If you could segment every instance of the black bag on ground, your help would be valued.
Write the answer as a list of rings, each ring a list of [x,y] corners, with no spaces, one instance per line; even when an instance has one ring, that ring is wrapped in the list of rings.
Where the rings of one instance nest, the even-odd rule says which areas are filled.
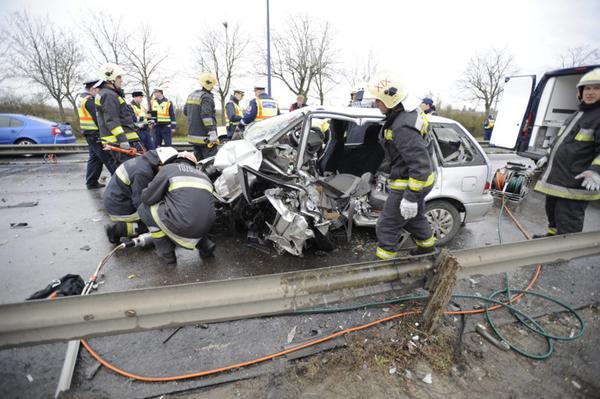
[[[53,280],[47,287],[32,294],[27,300],[48,298],[52,293],[56,292],[57,296],[63,296],[80,295],[85,287],[85,281],[78,275],[67,274],[59,280]]]

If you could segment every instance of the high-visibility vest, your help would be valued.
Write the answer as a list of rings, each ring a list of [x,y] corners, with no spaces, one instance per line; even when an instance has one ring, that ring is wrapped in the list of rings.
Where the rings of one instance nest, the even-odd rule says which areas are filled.
[[[139,122],[146,117],[146,112],[147,114],[145,107],[141,104],[132,103],[131,105],[134,111],[137,121]]]
[[[256,98],[257,110],[257,114],[255,120],[259,121],[260,120],[266,119],[277,115],[278,106],[276,100],[272,99],[264,99]]]
[[[79,120],[80,124],[80,129],[83,131],[95,131],[99,130],[97,125],[95,123],[92,116],[87,109],[86,106],[87,101],[91,98],[90,94],[84,95],[86,94],[81,94],[77,99],[78,105],[77,109],[78,109]]]
[[[157,112],[157,123],[171,123],[171,119],[169,111],[171,103],[169,100],[159,103],[156,99],[152,99],[152,109]]]
[[[231,104],[233,104],[236,116],[242,116],[242,113],[240,107],[235,102],[231,101]],[[237,126],[239,123],[239,121],[235,122],[230,122],[230,121],[227,115],[227,112],[225,112],[225,123],[228,128],[230,125]]]

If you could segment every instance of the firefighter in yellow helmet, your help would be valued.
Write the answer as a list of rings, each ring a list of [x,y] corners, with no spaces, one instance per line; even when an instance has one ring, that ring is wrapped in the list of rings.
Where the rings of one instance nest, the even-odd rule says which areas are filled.
[[[580,102],[579,111],[568,118],[560,129],[548,156],[538,160],[538,167],[542,167],[547,162],[547,168],[534,189],[546,195],[545,209],[548,220],[547,234],[534,236],[534,238],[570,233],[581,232],[583,228],[586,207],[590,201],[600,200],[600,68],[596,68],[583,76],[577,85],[577,95]]]
[[[424,214],[425,197],[432,189],[435,179],[434,166],[431,155],[431,142],[427,118],[418,108],[418,101],[413,102],[403,81],[396,73],[389,71],[381,71],[373,76],[368,84],[369,93],[376,98],[375,105],[385,116],[380,140],[390,164],[390,173],[388,181],[390,192],[381,215],[378,220],[376,232],[378,244],[375,254],[382,259],[395,258],[402,229],[408,230],[418,247],[411,251],[411,255],[435,254],[435,238]]]
[[[219,144],[217,132],[217,127],[214,98],[211,91],[218,83],[216,75],[211,72],[204,72],[199,76],[199,81],[202,88],[194,91],[188,96],[184,109],[184,114],[188,119],[188,141],[193,145],[195,157],[199,160],[215,155],[218,149],[216,144]]]

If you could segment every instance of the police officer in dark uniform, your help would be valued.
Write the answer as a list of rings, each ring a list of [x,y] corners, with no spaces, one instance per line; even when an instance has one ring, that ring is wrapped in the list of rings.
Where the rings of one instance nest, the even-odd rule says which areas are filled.
[[[240,123],[243,116],[243,112],[241,110],[239,102],[240,102],[244,95],[244,90],[235,89],[233,93],[226,105],[225,115],[226,119],[227,137],[228,141],[232,139],[236,129],[241,129],[244,127]]]
[[[133,112],[134,123],[137,128],[138,135],[142,144],[146,150],[152,150],[156,148],[153,137],[150,132],[146,108],[142,103],[144,95],[142,91],[132,91],[132,101],[129,103]]]
[[[389,259],[397,256],[397,247],[403,228],[410,233],[418,247],[411,251],[411,255],[419,255],[435,253],[435,238],[432,233],[431,228],[424,214],[425,207],[424,198],[431,190],[435,181],[435,174],[431,154],[431,143],[427,117],[423,113],[404,106],[410,102],[408,91],[400,78],[393,72],[382,71],[374,75],[368,86],[368,90],[376,99],[375,104],[385,115],[384,123],[380,140],[390,164],[390,174],[388,182],[390,190],[383,212],[378,220],[376,232],[378,244],[375,254],[382,259]]]
[[[184,114],[188,119],[188,142],[193,145],[195,157],[199,160],[215,155],[218,150],[217,146],[219,143],[217,131],[217,125],[214,98],[211,91],[217,83],[216,76],[211,72],[205,72],[200,75],[199,79],[202,89],[193,91],[188,97],[184,109]]]
[[[248,125],[253,122],[263,120],[280,114],[278,103],[270,95],[265,92],[265,87],[262,85],[256,85],[254,89],[255,98],[251,100],[247,108],[241,121],[241,125]]]

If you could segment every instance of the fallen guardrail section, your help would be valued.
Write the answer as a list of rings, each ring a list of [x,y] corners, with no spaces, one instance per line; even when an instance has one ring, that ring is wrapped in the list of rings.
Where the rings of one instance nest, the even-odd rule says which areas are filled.
[[[88,144],[83,144],[74,143],[72,144],[42,144],[20,145],[0,145],[0,156],[11,156],[34,155],[54,154],[55,155],[73,154],[82,153],[88,153]],[[172,146],[179,151],[188,150],[192,150],[192,145],[187,143],[173,143]]]
[[[341,265],[310,270],[258,276],[245,278],[115,292],[0,305],[0,348],[94,336],[115,334],[200,323],[216,322],[277,314],[281,312],[334,303],[358,297],[390,291],[402,294],[423,288],[439,264],[433,257],[421,257]],[[600,232],[588,232],[466,250],[454,251],[450,254],[445,251],[441,254],[459,264],[452,278],[512,271],[522,266],[568,260],[600,254]]]

